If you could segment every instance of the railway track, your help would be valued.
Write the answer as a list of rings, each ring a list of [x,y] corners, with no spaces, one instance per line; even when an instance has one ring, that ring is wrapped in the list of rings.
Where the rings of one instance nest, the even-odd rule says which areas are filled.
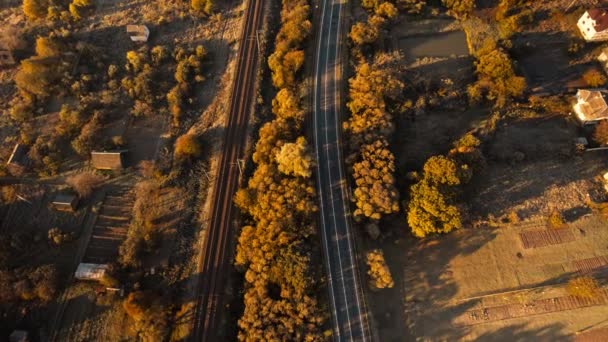
[[[261,23],[262,16],[263,0],[248,0],[237,59],[237,68],[234,81],[229,111],[229,118],[225,133],[224,143],[217,180],[213,193],[213,208],[208,231],[204,241],[203,251],[198,261],[198,272],[200,276],[195,313],[194,330],[192,336],[194,341],[212,341],[217,340],[217,328],[221,319],[225,279],[229,266],[228,253],[232,228],[233,205],[232,200],[238,184],[239,172],[237,165],[239,158],[243,152],[250,109],[251,109],[258,56],[257,43],[255,37]]]

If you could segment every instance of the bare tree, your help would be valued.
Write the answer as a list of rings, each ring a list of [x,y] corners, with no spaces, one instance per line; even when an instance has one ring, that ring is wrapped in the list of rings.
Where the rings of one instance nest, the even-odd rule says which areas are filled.
[[[68,184],[79,194],[80,198],[86,198],[90,196],[95,189],[100,187],[103,183],[105,181],[105,177],[92,173],[88,172],[84,172],[79,174],[71,176],[66,179],[66,183]]]

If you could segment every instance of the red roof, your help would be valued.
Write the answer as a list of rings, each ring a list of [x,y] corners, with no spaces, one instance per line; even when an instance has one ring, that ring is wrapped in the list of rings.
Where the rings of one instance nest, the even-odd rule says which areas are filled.
[[[596,8],[588,10],[589,15],[595,22],[594,28],[598,32],[608,29],[608,9],[600,8]]]

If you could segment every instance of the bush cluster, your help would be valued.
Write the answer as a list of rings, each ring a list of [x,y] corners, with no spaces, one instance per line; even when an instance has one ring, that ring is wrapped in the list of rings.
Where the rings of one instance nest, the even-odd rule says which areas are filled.
[[[98,188],[102,186],[104,181],[105,181],[105,177],[94,173],[87,172],[83,172],[78,174],[72,175],[66,178],[66,183],[72,187],[78,194],[81,199],[85,199],[92,195],[93,191]]]
[[[353,45],[352,55],[358,59],[362,59],[362,50],[364,47],[372,44],[379,40],[382,29],[393,19],[398,15],[398,11],[393,3],[386,1],[380,2],[376,0],[369,1],[365,1],[361,4],[367,9],[369,14],[366,22],[357,22],[351,26],[349,37]]]
[[[191,7],[194,12],[200,14],[211,15],[213,12],[214,4],[212,0],[191,0]]]
[[[434,233],[446,233],[462,227],[462,208],[457,204],[463,186],[469,182],[475,168],[483,166],[483,157],[479,148],[481,143],[476,137],[469,133],[455,143],[454,147],[447,156],[432,156],[424,165],[422,174],[418,182],[411,187],[407,215],[408,224],[414,235],[421,238]]]
[[[166,97],[170,111],[172,115],[172,122],[175,127],[179,127],[183,113],[183,108],[186,102],[192,102],[186,100],[192,93],[193,84],[203,82],[204,78],[202,72],[202,63],[206,54],[205,49],[200,45],[192,50],[187,50],[180,47],[176,48],[174,52],[174,59],[177,64],[174,76],[177,83],[169,92]],[[156,59],[163,60],[160,57]]]
[[[309,6],[304,0],[284,0],[281,15],[281,28],[276,38],[275,50],[268,60],[273,83],[279,90],[271,106],[275,118],[261,127],[253,156],[256,168],[246,187],[238,191],[235,196],[235,203],[252,218],[253,223],[243,227],[239,236],[235,264],[245,271],[244,311],[239,323],[239,341],[278,340],[319,341],[323,339],[319,329],[327,317],[316,299],[316,280],[313,247],[316,243],[314,220],[313,216],[316,211],[314,186],[311,179],[312,158],[305,138],[300,136],[304,112],[300,103],[297,86],[297,73],[303,62],[302,45],[310,33]]]
[[[135,116],[141,116],[150,115],[154,110],[157,103],[157,99],[155,95],[156,91],[154,86],[158,80],[158,69],[152,64],[149,52],[145,47],[139,51],[128,51],[126,55],[127,62],[125,65],[126,74],[121,81],[122,88],[134,102],[132,113]]]
[[[135,189],[135,201],[133,207],[133,215],[126,239],[121,245],[119,249],[119,261],[123,266],[136,268],[141,267],[144,255],[160,245],[161,232],[157,228],[156,221],[160,215],[159,211],[158,202],[160,191],[160,183],[155,180],[145,180],[136,184]]]
[[[568,281],[566,288],[566,290],[569,295],[581,298],[592,299],[598,297],[601,293],[601,289],[597,282],[593,277],[589,276],[579,276],[581,277],[574,278]]]
[[[376,249],[367,253],[366,261],[369,268],[368,273],[371,279],[369,284],[374,288],[379,289],[388,288],[392,288],[394,284],[390,271],[385,261],[384,254],[382,250]]]
[[[527,5],[525,0],[501,0],[496,11],[495,17],[498,27],[500,38],[505,40],[510,39],[513,34],[521,31],[523,26],[532,22],[533,20],[533,11]]]
[[[398,56],[390,56],[380,55],[371,63],[363,62],[355,69],[355,75],[349,81],[349,94],[347,106],[352,116],[344,124],[344,129],[348,134],[352,154],[348,157],[348,161],[352,166],[353,177],[355,182],[354,197],[356,208],[354,215],[357,219],[365,218],[378,221],[383,215],[398,212],[399,208],[398,204],[399,196],[395,186],[394,174],[395,170],[394,156],[390,150],[388,141],[393,130],[392,116],[389,111],[387,101],[396,100],[403,90],[403,83],[397,78],[394,63]]]
[[[0,303],[6,304],[21,301],[31,301],[38,300],[46,303],[53,299],[57,290],[59,279],[57,270],[54,265],[48,264],[31,269],[22,268],[13,270],[0,270]]]
[[[166,338],[167,333],[169,329],[168,322],[168,312],[163,302],[163,298],[155,293],[150,291],[134,291],[129,294],[123,303],[123,307],[128,316],[133,320],[134,324],[131,329],[136,332],[139,338],[143,341],[160,341]]]
[[[484,43],[482,47],[474,53],[477,60],[475,64],[478,77],[478,81],[467,88],[470,100],[473,102],[480,102],[484,97],[489,100],[494,101],[497,107],[504,107],[511,98],[520,97],[524,92],[526,88],[526,82],[524,77],[516,75],[511,61],[506,51],[493,40],[488,38]]]
[[[475,0],[441,0],[442,4],[446,7],[451,14],[458,18],[465,18],[473,12],[475,8]]]
[[[67,22],[80,19],[92,8],[94,4],[93,0],[72,0],[72,2],[66,1],[32,0],[23,0],[23,11],[28,20],[33,21],[37,21],[42,19],[53,20],[61,20]]]

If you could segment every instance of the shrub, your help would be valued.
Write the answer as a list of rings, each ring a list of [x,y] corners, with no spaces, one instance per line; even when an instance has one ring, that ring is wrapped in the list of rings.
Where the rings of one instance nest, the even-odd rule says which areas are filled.
[[[136,321],[140,321],[144,319],[147,311],[151,306],[154,299],[151,293],[142,291],[136,291],[130,293],[123,303],[123,306],[126,312],[130,317]]]
[[[49,5],[47,0],[23,0],[23,10],[26,17],[30,20],[35,20],[45,18],[47,14],[47,9]]]
[[[583,79],[588,86],[593,87],[598,87],[604,85],[606,82],[606,78],[603,73],[599,71],[596,69],[590,69],[583,74]]]
[[[214,5],[212,0],[191,0],[191,7],[195,12],[208,15],[212,14]]]
[[[383,252],[379,249],[375,249],[367,253],[368,274],[371,278],[370,285],[374,288],[379,289],[388,288],[392,288],[394,284],[390,271],[385,261]]]
[[[35,298],[35,296],[31,282],[27,279],[23,279],[14,283],[14,290],[17,296],[23,300],[27,300],[25,301],[31,300]]]
[[[198,137],[192,134],[185,134],[177,138],[175,145],[175,158],[196,158],[201,156],[202,152],[202,147]]]
[[[397,6],[403,11],[409,14],[420,14],[426,5],[427,0],[398,0],[397,2]]]
[[[66,179],[66,183],[70,185],[79,195],[82,198],[88,198],[92,194],[94,190],[98,188],[104,183],[105,179],[103,176],[92,173],[86,172],[70,176]]]
[[[565,224],[565,222],[560,212],[556,209],[553,209],[547,218],[547,225],[549,228],[556,229],[563,228]]]
[[[35,98],[44,98],[50,95],[51,91],[61,84],[62,72],[64,68],[57,59],[51,58],[33,57],[22,61],[15,77],[15,83],[21,94]]]
[[[359,45],[370,44],[376,41],[379,37],[379,31],[377,27],[368,23],[364,22],[356,22],[351,28],[349,33],[349,37],[355,45]]]
[[[466,17],[474,11],[475,7],[475,0],[442,0],[443,5],[451,12],[458,17]]]
[[[65,243],[72,241],[72,234],[63,232],[61,229],[55,227],[55,228],[50,229],[47,234],[49,242],[57,246],[59,246]]]
[[[169,59],[170,55],[170,52],[167,47],[163,45],[159,45],[151,49],[151,58],[152,62],[155,66],[159,66]]]
[[[70,3],[68,7],[70,13],[74,19],[78,20],[82,18],[85,13],[93,6],[93,0],[73,0],[71,4]]]
[[[582,276],[569,280],[566,289],[569,295],[582,298],[593,298],[597,297],[600,293],[600,289],[596,281],[593,277],[589,276]]]
[[[479,76],[477,83],[468,87],[467,91],[472,102],[478,102],[482,93],[487,92],[487,99],[495,100],[497,107],[503,107],[510,98],[522,96],[527,86],[524,78],[515,75],[511,61],[507,53],[500,48],[497,48],[495,44],[491,44],[486,47],[479,49],[476,53],[478,60],[476,63],[476,71]]]
[[[34,292],[37,297],[44,302],[48,302],[54,298],[57,291],[59,280],[59,276],[56,267],[53,265],[44,265],[35,269],[28,277],[34,285]]]

